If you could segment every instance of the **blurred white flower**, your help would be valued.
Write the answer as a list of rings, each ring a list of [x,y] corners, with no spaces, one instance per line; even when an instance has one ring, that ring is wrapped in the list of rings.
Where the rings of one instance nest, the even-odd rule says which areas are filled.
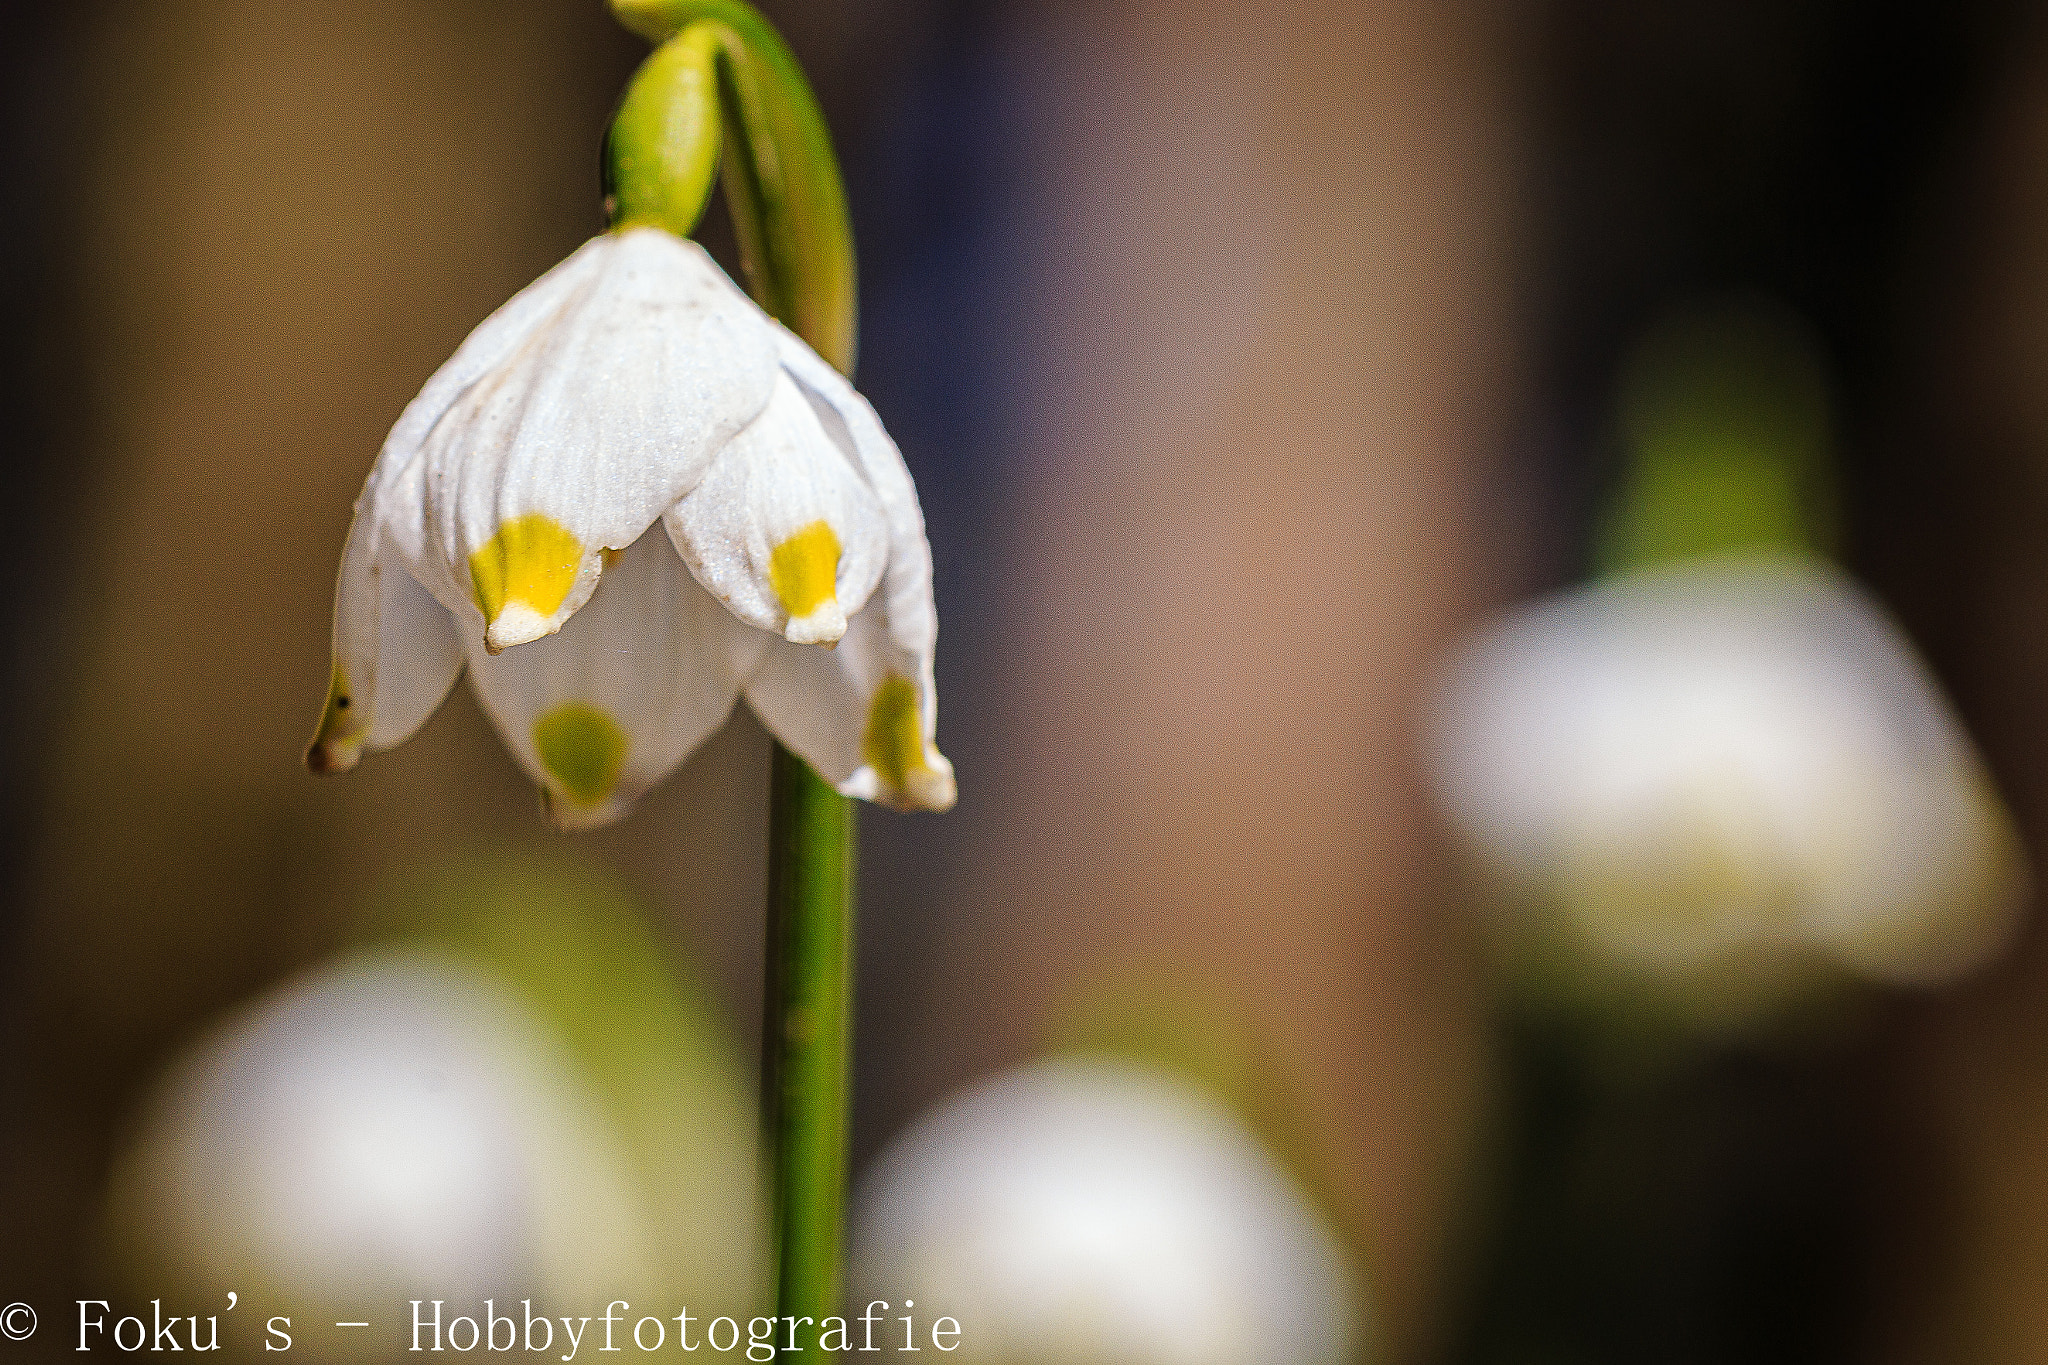
[[[155,1295],[176,1290],[219,1303],[231,1289],[270,1312],[324,1324],[368,1317],[385,1329],[357,1338],[326,1329],[299,1344],[345,1356],[389,1353],[394,1313],[415,1298],[447,1300],[451,1317],[495,1299],[500,1312],[611,1300],[743,1300],[751,1291],[750,1152],[707,1117],[693,1147],[664,1155],[725,1173],[731,1192],[715,1207],[698,1208],[681,1241],[665,1197],[636,1165],[630,1135],[551,1028],[496,978],[438,953],[406,949],[331,966],[281,987],[184,1055],[161,1079],[115,1172],[108,1202],[111,1241],[133,1284]],[[708,1111],[724,1097],[695,1096]]]
[[[1491,870],[1524,895],[1524,913],[1560,912],[1572,938],[1630,971],[1674,978],[1739,959],[1755,963],[1816,953],[1867,977],[1900,982],[1939,982],[1983,960],[2008,938],[2026,876],[2015,833],[1975,751],[1905,636],[1842,575],[1812,560],[1760,555],[1694,560],[1609,580],[1520,609],[1470,642],[1451,671],[1434,726],[1432,770],[1452,822]]]
[[[953,771],[937,749],[931,556],[909,471],[871,408],[834,369],[736,289],[697,244],[642,226],[598,236],[479,325],[407,408],[386,441],[358,503],[337,586],[331,692],[307,762],[317,771],[346,771],[362,752],[399,744],[439,705],[467,658],[480,700],[564,826],[609,821],[716,729],[742,692],[770,729],[846,794],[908,807],[944,809],[954,801]]]
[[[1348,1360],[1359,1335],[1353,1290],[1337,1240],[1267,1151],[1228,1111],[1201,1091],[1169,1075],[1119,1061],[1061,1060],[1028,1065],[950,1100],[896,1139],[864,1181],[855,1209],[852,1303],[913,1300],[926,1320],[949,1314],[961,1324],[958,1360],[1025,1365],[1327,1365]]]

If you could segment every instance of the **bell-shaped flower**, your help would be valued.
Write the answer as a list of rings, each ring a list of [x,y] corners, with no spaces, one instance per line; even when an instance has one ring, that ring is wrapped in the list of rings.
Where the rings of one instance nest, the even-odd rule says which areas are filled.
[[[891,1142],[859,1185],[852,1221],[851,1303],[905,1300],[927,1315],[948,1314],[965,1330],[957,1345],[961,1361],[1174,1365],[1332,1365],[1356,1359],[1363,1334],[1358,1291],[1340,1241],[1312,1202],[1250,1129],[1206,1091],[1165,1072],[1108,1058],[1067,1058],[1029,1064],[944,1101]]]
[[[588,999],[573,984],[561,992],[615,1036],[639,1042],[631,1073],[637,1103],[623,1107],[609,1091],[603,1058],[570,1035],[535,983],[561,985],[542,964],[531,983],[453,946],[392,944],[316,967],[243,1006],[179,1054],[151,1088],[112,1171],[103,1224],[117,1265],[140,1288],[218,1303],[260,1281],[269,1312],[325,1322],[362,1317],[431,1285],[455,1313],[481,1314],[485,1298],[571,1307],[608,1295],[695,1306],[744,1304],[756,1232],[742,1091],[724,1069],[692,1066],[640,1037],[640,1019],[663,1019],[666,1000],[641,977],[607,980],[611,993]],[[320,1360],[384,1360],[383,1344],[342,1339],[319,1347]],[[579,943],[613,966],[621,959],[601,926],[582,922]],[[684,1033],[675,1048],[714,1056],[723,1040]],[[684,1182],[666,1173],[679,1164],[695,1174]]]
[[[1796,983],[1809,959],[1886,983],[1944,982],[1983,961],[2008,941],[2028,874],[2013,826],[1976,750],[1905,635],[1855,584],[1817,561],[1776,555],[1733,555],[1685,561],[1616,578],[1521,609],[1469,641],[1451,670],[1436,715],[1431,771],[1453,826],[1521,913],[1502,921],[1510,936],[1548,939],[1635,981],[1667,983],[1706,1012],[1733,1017]]]
[[[655,227],[634,227],[595,238],[479,325],[402,414],[371,470],[344,553],[337,595],[331,692],[307,761],[316,771],[339,771],[408,737],[440,703],[466,661],[484,707],[564,827],[612,820],[718,727],[741,694],[776,735],[845,794],[908,808],[943,810],[954,802],[953,770],[935,746],[933,565],[910,473],[871,407],[834,369],[738,290],[700,247]]]

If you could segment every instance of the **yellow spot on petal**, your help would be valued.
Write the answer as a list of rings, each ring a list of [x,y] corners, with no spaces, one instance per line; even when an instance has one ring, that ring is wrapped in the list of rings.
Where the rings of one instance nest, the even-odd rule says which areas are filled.
[[[915,684],[901,675],[892,674],[878,687],[872,699],[863,740],[863,755],[885,786],[890,803],[944,811],[954,803],[954,781],[950,765],[926,743]]]
[[[605,801],[616,787],[628,749],[628,738],[618,724],[603,710],[587,702],[576,701],[560,704],[535,720],[533,738],[542,765],[556,781],[565,799],[582,806],[595,806]]]
[[[496,621],[509,604],[521,604],[541,618],[552,616],[560,607],[574,584],[582,554],[582,544],[570,533],[546,514],[528,513],[503,523],[489,542],[471,554],[469,562],[476,599],[487,623]]]
[[[769,581],[791,618],[808,618],[825,604],[836,600],[836,573],[842,550],[840,541],[828,523],[821,519],[806,525],[773,549],[770,562]]]
[[[368,725],[362,704],[353,694],[346,675],[337,662],[332,669],[329,691],[318,729],[306,755],[307,768],[317,773],[343,772],[355,766]]]

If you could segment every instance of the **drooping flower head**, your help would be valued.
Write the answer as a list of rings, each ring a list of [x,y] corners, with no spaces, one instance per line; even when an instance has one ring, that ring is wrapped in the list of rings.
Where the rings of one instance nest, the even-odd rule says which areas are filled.
[[[531,1297],[538,1317],[615,1295],[651,1311],[741,1309],[753,1300],[760,1238],[752,1117],[737,1051],[699,987],[676,969],[629,900],[581,878],[499,864],[410,879],[381,905],[374,942],[304,971],[229,1012],[173,1058],[144,1094],[110,1172],[102,1220],[112,1274],[145,1292],[219,1304],[259,1283],[270,1312],[318,1322],[368,1317],[428,1286],[449,1304],[442,1320]],[[366,1333],[314,1344],[321,1361],[386,1360],[391,1343]]]
[[[1021,1066],[937,1105],[891,1143],[862,1182],[856,1205],[851,1303],[909,1298],[924,1314],[952,1314],[964,1329],[956,1357],[963,1361],[1170,1365],[1330,1365],[1357,1359],[1362,1314],[1341,1244],[1316,1208],[1247,1126],[1207,1092],[1167,1072],[1108,1058],[1063,1058]]]
[[[1474,634],[1451,660],[1438,700],[1427,757],[1442,808],[1480,877],[1494,942],[1538,999],[1592,1010],[1635,1035],[1648,1017],[1712,1036],[1777,1022],[1853,979],[1896,985],[1944,983],[1986,961],[2010,940],[2029,874],[2011,817],[1969,735],[1904,629],[1828,555],[1839,523],[1828,366],[1819,334],[1782,301],[1744,292],[1679,305],[1638,338],[1617,371],[1614,432],[1624,457],[1590,549],[1601,574],[1591,584],[1524,605]]]
[[[1801,961],[1819,958],[1855,975],[1892,983],[1945,982],[1983,961],[2008,940],[2028,874],[2009,816],[1971,742],[1902,631],[1850,581],[1818,560],[1754,555],[1696,559],[1621,576],[1522,608],[1468,641],[1449,673],[1435,724],[1431,771],[1451,822],[1521,913],[1502,926],[1512,937],[1580,944],[1613,975],[1679,987],[1687,1004],[1718,1017],[1769,1004]]]
[[[935,745],[933,564],[910,474],[872,408],[829,363],[745,296],[697,244],[630,213],[504,305],[472,333],[401,415],[371,470],[345,550],[336,601],[332,687],[308,760],[315,771],[340,771],[407,738],[438,705],[465,664],[486,710],[564,827],[612,820],[720,724],[742,694],[773,733],[843,793],[906,808],[945,810],[955,800],[952,769]]]

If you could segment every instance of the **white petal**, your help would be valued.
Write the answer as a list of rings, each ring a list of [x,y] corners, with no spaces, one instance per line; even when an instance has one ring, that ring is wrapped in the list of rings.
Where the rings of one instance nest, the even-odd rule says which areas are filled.
[[[834,643],[845,633],[848,614],[859,611],[875,590],[889,553],[888,529],[876,498],[836,441],[826,433],[803,390],[787,373],[778,374],[772,399],[762,415],[718,454],[702,482],[663,515],[674,544],[697,579],[741,620],[801,644]]]
[[[867,1168],[854,1199],[851,1302],[910,1300],[958,1314],[985,1360],[1193,1365],[1255,1361],[1262,1365],[1336,1365],[1368,1358],[1359,1348],[1363,1315],[1348,1254],[1316,1205],[1254,1131],[1212,1093],[1183,1077],[1118,1059],[1062,1058],[1029,1064],[953,1096],[904,1129]]]
[[[389,434],[379,459],[406,460],[418,452],[431,429],[470,385],[511,356],[533,331],[545,323],[588,278],[602,267],[604,237],[592,239],[503,304],[473,330],[407,406]]]
[[[345,771],[354,766],[362,750],[380,751],[404,741],[439,706],[461,669],[463,655],[449,614],[409,573],[381,517],[384,499],[365,495],[351,529],[337,585],[330,691],[317,734],[308,752],[308,764],[317,771]]]
[[[439,560],[424,556],[424,483],[417,458],[426,435],[469,386],[512,354],[598,266],[600,240],[589,243],[502,305],[474,330],[404,409],[381,448],[357,504],[339,575],[334,626],[334,661],[328,701],[307,762],[322,772],[352,769],[363,749],[380,750],[401,743],[436,709],[461,669],[462,651],[447,611],[420,584],[419,577],[436,582],[445,577]]]
[[[365,502],[380,490],[411,480],[409,498],[386,501],[386,528],[417,575],[429,567],[424,560],[424,505],[415,461],[428,434],[471,385],[504,362],[600,268],[605,237],[587,243],[505,303],[475,328],[403,411],[383,444],[365,487]]]
[[[745,691],[749,703],[779,740],[810,763],[843,794],[906,809],[947,810],[957,797],[953,769],[935,745],[935,708],[931,655],[913,655],[893,634],[886,606],[879,596],[854,618],[837,648],[827,651],[773,639]]]
[[[889,561],[881,591],[886,600],[889,636],[900,650],[922,662],[922,671],[928,675],[938,630],[932,588],[932,557],[912,478],[898,448],[886,432],[871,405],[841,375],[797,337],[778,325],[776,332],[782,367],[803,389],[821,423],[863,475],[881,507],[889,528]],[[928,734],[936,724],[936,694],[926,685],[922,697]]]
[[[1818,949],[1864,975],[1897,982],[1945,980],[1997,950],[2010,929],[2025,869],[2010,822],[1969,740],[1905,635],[1853,582],[1822,563],[1773,555],[1725,555],[1637,571],[1517,611],[1469,644],[1447,682],[1436,720],[1431,770],[1454,826],[1533,905],[1557,905],[1572,930],[1621,967],[1682,981],[1732,960]],[[1716,985],[1711,1008],[1729,1003]]]
[[[428,535],[440,570],[428,585],[493,651],[551,634],[588,599],[598,582],[604,549],[627,546],[702,478],[711,458],[765,408],[775,378],[774,328],[697,246],[654,228],[608,235],[585,247],[593,261],[512,352],[468,386],[427,434],[423,447]]]
[[[673,768],[724,720],[769,637],[741,625],[696,584],[662,533],[656,529],[618,555],[589,604],[555,635],[493,657],[478,636],[470,639],[471,680],[510,749],[546,794],[552,816],[565,828],[595,826],[619,817],[643,791]]]
[[[825,429],[860,470],[881,507],[890,532],[889,560],[880,589],[853,621],[840,645],[830,653],[773,644],[747,691],[748,701],[771,729],[846,794],[901,807],[943,810],[954,804],[954,771],[935,745],[937,709],[933,664],[937,630],[930,550],[911,475],[873,409],[842,376],[792,333],[777,326],[781,365],[801,387]]]

